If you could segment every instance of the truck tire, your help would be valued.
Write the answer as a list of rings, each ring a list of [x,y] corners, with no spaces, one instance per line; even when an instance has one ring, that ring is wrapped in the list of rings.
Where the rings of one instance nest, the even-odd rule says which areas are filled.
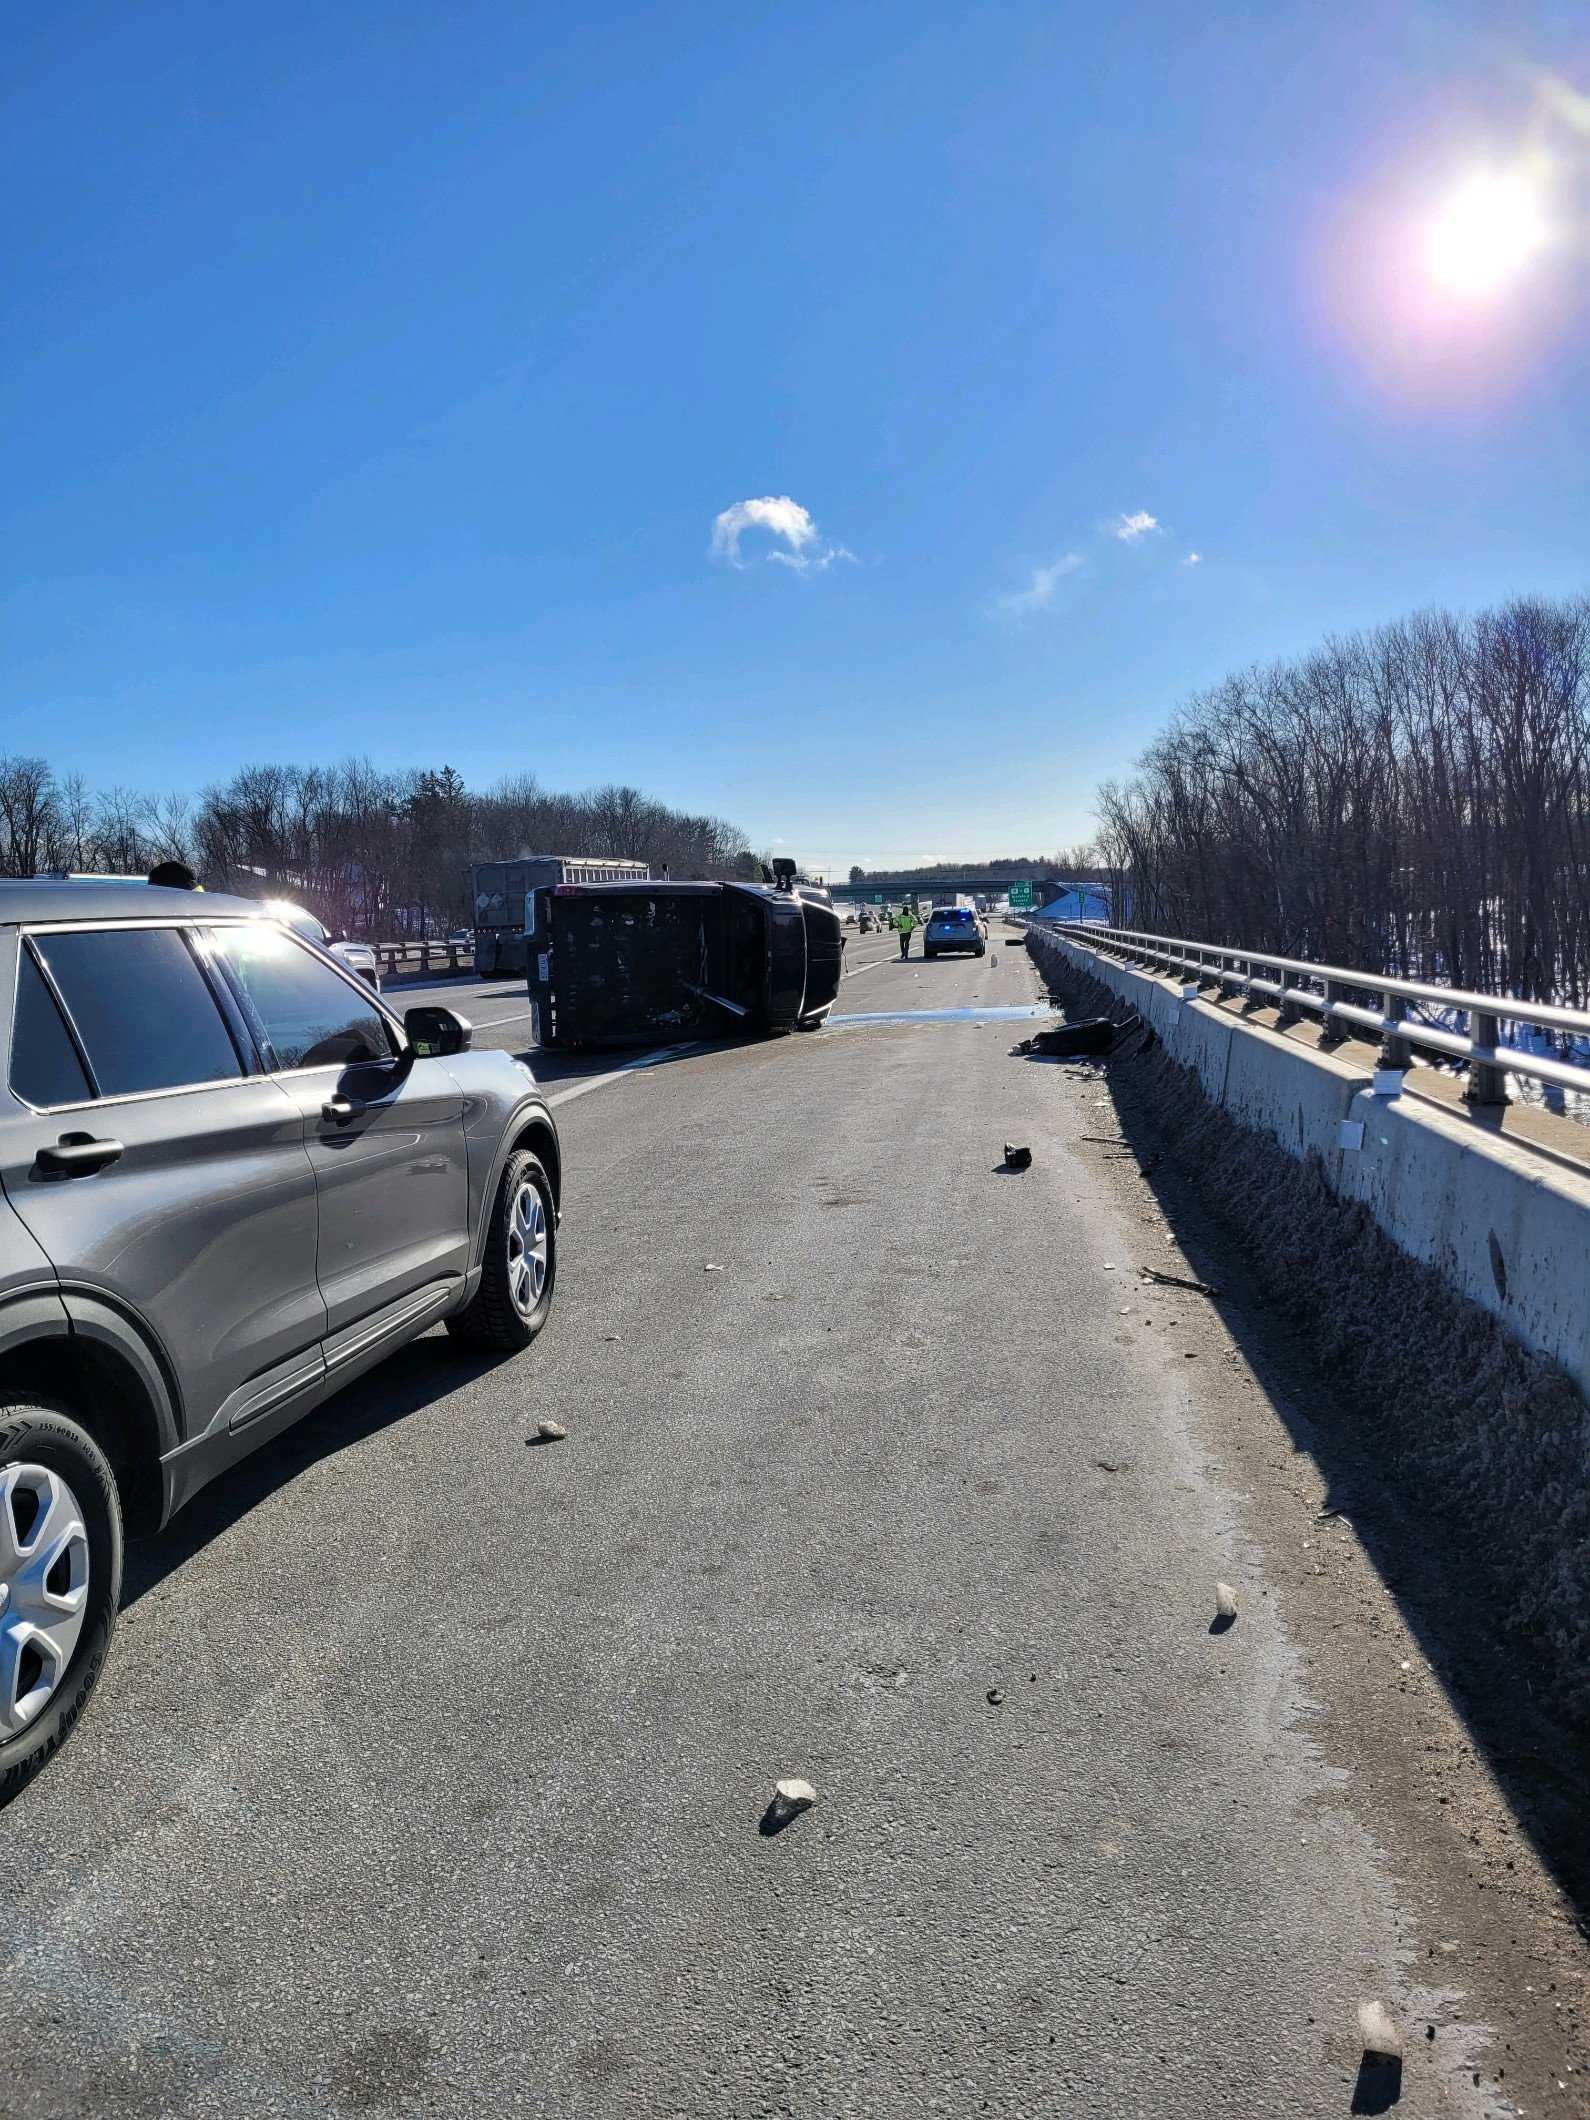
[[[518,1150],[509,1157],[500,1180],[487,1233],[481,1282],[468,1307],[446,1320],[448,1332],[463,1344],[513,1353],[527,1347],[548,1319],[553,1296],[557,1253],[556,1213],[551,1184],[539,1159],[530,1150]]]
[[[0,1654],[0,1806],[17,1795],[69,1738],[99,1678],[115,1628],[123,1565],[123,1522],[115,1476],[100,1447],[65,1407],[35,1401],[0,1405]]]

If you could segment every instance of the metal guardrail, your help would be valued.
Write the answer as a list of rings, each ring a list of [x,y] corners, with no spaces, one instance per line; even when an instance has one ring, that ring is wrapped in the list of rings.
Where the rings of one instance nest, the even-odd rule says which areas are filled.
[[[394,975],[401,971],[416,969],[426,973],[437,969],[451,973],[474,968],[474,945],[415,940],[402,942],[377,942],[370,945],[376,952],[384,973]]]
[[[1297,1021],[1304,1010],[1323,1019],[1328,1042],[1337,1042],[1351,1030],[1379,1037],[1383,1067],[1406,1070],[1414,1047],[1466,1065],[1466,1099],[1478,1105],[1505,1104],[1507,1072],[1590,1095],[1590,1066],[1563,1061],[1501,1042],[1502,1023],[1521,1023],[1590,1040],[1590,1013],[1434,985],[1245,949],[1228,949],[1178,938],[1084,922],[1036,920],[1034,927],[1059,933],[1107,955],[1167,973],[1181,972],[1200,987],[1230,988],[1277,1005],[1283,1022]],[[1406,1014],[1408,1003],[1461,1011],[1469,1019],[1467,1036]],[[1378,1007],[1345,998],[1352,993],[1378,996]]]

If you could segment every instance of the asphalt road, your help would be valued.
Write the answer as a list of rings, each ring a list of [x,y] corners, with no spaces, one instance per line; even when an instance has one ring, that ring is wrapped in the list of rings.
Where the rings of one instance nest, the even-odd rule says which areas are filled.
[[[199,1502],[135,1559],[112,1667],[72,1749],[0,1819],[7,2115],[617,2114],[656,2115],[1342,2115],[1355,2091],[1359,1997],[1420,2002],[1379,1821],[1359,1819],[1304,1728],[1305,1675],[1193,1429],[1204,1375],[1172,1334],[1131,1331],[1133,1232],[1076,1151],[1051,1071],[1010,1056],[1019,1022],[980,1015],[855,1023],[616,1072],[612,1060],[558,1073],[568,1186],[555,1320],[527,1356],[493,1365],[461,1359],[440,1332],[406,1350]],[[841,1008],[852,1014],[1032,1005],[1037,984],[1023,955],[899,966],[889,936],[854,940]],[[446,982],[485,1040],[523,1047],[522,988]],[[1422,2078],[1407,2112],[1492,2112],[1464,2069]],[[810,1778],[820,1802],[775,1837],[758,1830],[775,1778]],[[1211,1632],[1215,1578],[1243,1586],[1239,1624]],[[1006,1139],[1033,1145],[1029,1173],[998,1170]],[[569,1440],[527,1445],[546,1415]]]

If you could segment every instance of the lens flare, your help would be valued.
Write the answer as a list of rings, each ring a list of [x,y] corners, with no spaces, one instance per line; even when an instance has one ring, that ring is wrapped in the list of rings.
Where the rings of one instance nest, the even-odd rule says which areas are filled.
[[[1540,188],[1526,176],[1515,172],[1476,172],[1454,191],[1429,226],[1425,246],[1425,266],[1436,284],[1450,294],[1478,300],[1499,293],[1519,277],[1549,240],[1550,232]]]

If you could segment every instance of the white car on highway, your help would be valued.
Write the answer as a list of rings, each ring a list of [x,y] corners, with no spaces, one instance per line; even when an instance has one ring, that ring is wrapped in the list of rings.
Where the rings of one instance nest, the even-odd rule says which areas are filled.
[[[304,909],[285,902],[272,902],[267,909],[295,932],[326,950],[357,976],[365,980],[379,993],[382,989],[378,954],[372,945],[343,939],[334,941],[318,918]]]

